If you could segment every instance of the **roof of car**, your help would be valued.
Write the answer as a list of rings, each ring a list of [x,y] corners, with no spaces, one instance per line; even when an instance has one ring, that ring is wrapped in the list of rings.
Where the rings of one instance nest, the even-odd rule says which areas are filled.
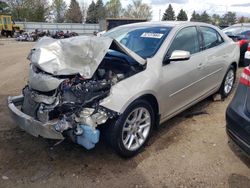
[[[250,23],[237,23],[239,24],[235,24],[229,27],[241,26],[245,26],[250,27]]]
[[[175,27],[189,25],[211,25],[209,24],[208,24],[200,22],[181,21],[151,21],[149,22],[142,22],[129,24],[120,26],[121,27],[126,27],[130,26],[128,27],[141,26],[152,26],[156,27],[158,26]]]

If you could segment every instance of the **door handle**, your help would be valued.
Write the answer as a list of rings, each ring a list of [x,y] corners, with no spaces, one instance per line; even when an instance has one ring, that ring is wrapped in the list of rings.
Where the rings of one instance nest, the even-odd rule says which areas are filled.
[[[198,69],[201,69],[203,67],[203,63],[199,63],[198,65]]]
[[[228,56],[228,54],[224,54],[223,57],[223,58],[227,58]]]

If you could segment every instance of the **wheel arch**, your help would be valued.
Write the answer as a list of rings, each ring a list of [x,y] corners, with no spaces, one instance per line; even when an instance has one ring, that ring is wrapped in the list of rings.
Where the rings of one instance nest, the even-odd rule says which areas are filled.
[[[237,71],[238,66],[236,62],[232,62],[230,66],[233,66],[235,70],[235,74]]]
[[[133,151],[131,150],[129,151],[125,146],[122,140],[122,133],[121,131],[123,130],[124,122],[126,122],[127,115],[129,115],[131,111],[129,111],[135,107],[139,107],[136,105],[143,103],[143,104],[148,106],[152,106],[153,110],[153,114],[154,113],[158,112],[158,104],[157,100],[155,96],[151,94],[144,94],[140,96],[135,98],[126,108],[130,108],[130,110],[126,110],[122,113],[117,118],[109,119],[109,123],[105,126],[103,133],[104,133],[104,137],[109,145],[116,151],[116,153],[120,155],[121,157],[126,158],[132,157],[140,152],[145,145],[149,139],[153,129],[157,128],[157,124],[153,122],[153,124],[150,129],[145,141],[144,142],[140,147]],[[153,121],[156,122],[156,119],[157,118],[153,117],[155,120]]]
[[[228,96],[231,92],[233,89],[232,87],[231,91],[227,94],[224,94],[224,82],[227,74],[229,70],[233,67],[234,69],[234,81],[233,81],[235,84],[237,69],[237,64],[236,62],[232,62],[227,69],[222,81],[219,89],[218,92],[221,96],[223,98],[229,97]]]
[[[137,99],[141,99],[146,101],[149,102],[152,107],[154,111],[155,117],[155,127],[158,127],[160,120],[159,108],[159,104],[157,99],[154,95],[150,94],[145,94],[136,99],[137,101]]]

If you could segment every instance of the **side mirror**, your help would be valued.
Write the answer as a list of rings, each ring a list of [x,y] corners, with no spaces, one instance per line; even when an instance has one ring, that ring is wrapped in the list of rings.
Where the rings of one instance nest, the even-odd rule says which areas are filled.
[[[163,63],[166,64],[170,63],[172,61],[182,61],[190,59],[191,55],[190,56],[190,52],[181,50],[176,50],[174,51],[173,51],[170,57],[167,54],[165,57]]]

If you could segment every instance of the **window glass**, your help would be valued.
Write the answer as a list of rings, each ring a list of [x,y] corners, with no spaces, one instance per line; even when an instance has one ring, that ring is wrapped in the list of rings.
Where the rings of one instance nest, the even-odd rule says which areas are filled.
[[[8,19],[8,24],[11,24],[11,20],[9,16]]]
[[[224,42],[222,38],[217,31],[211,28],[207,27],[200,27],[201,31],[203,35],[204,44],[203,49],[208,49],[219,45]]]
[[[5,26],[7,24],[7,20],[5,16],[3,20],[4,24]]]
[[[157,26],[123,26],[112,29],[103,35],[103,36],[107,36],[117,40],[118,41],[131,50],[136,53],[140,56],[144,58],[148,58],[154,56],[162,44],[165,39],[168,35],[172,28],[173,27]]]
[[[169,49],[167,54],[170,55],[171,55],[173,51],[178,50],[180,50],[189,51],[191,55],[192,54],[199,52],[199,43],[198,34],[196,28],[197,27],[189,27],[182,29],[176,36],[174,40],[173,40],[171,45]]]
[[[244,31],[249,31],[250,29],[250,27],[248,26],[233,26],[223,29],[223,32],[228,35],[231,36],[242,35],[242,33],[246,32]]]
[[[241,35],[245,35],[249,37],[250,35],[250,29],[241,33],[243,34]]]

